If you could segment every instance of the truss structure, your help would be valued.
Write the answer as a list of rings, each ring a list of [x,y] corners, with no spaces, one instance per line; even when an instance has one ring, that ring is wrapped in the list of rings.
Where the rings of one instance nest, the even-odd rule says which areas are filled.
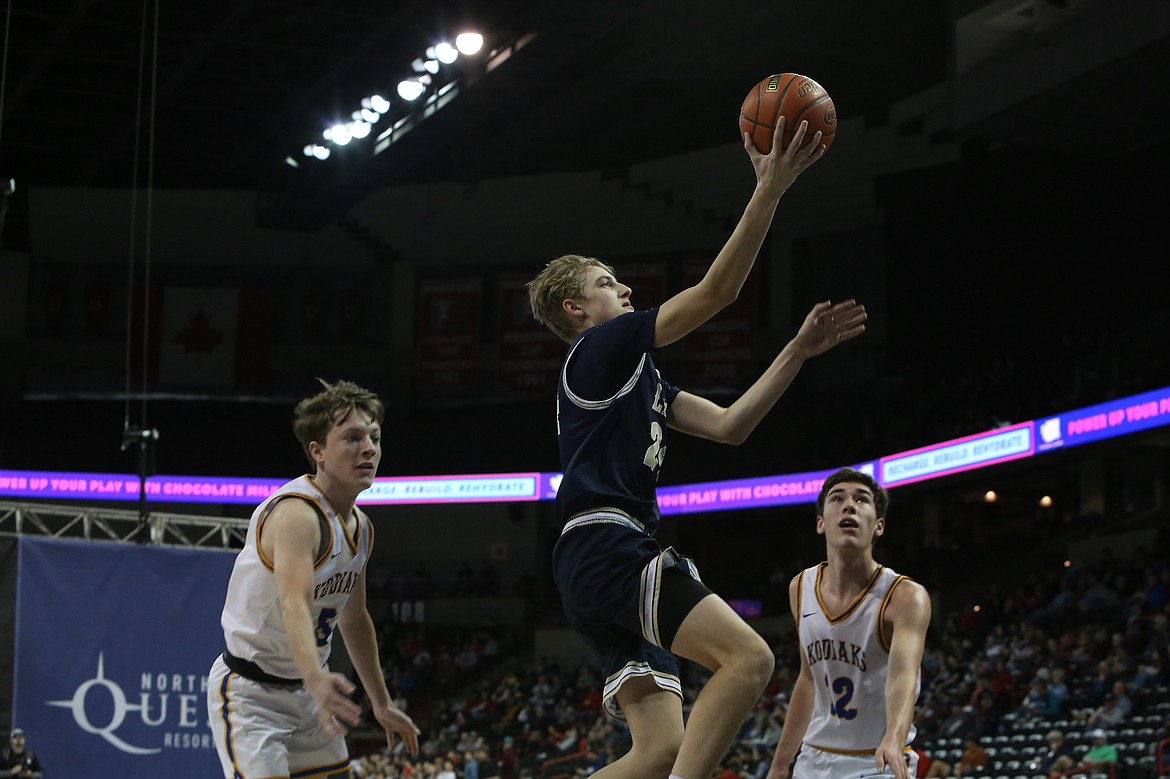
[[[148,512],[144,522],[138,511],[75,506],[0,501],[0,536],[31,536],[80,539],[197,548],[239,549],[244,545],[248,524],[248,519]]]

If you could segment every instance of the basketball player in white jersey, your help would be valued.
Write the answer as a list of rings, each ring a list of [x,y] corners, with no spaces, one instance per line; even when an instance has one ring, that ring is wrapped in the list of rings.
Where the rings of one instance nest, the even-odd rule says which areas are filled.
[[[766,779],[859,779],[871,777],[914,778],[917,755],[912,751],[914,707],[920,690],[920,666],[931,615],[930,599],[924,586],[881,565],[873,559],[873,540],[884,533],[888,494],[870,475],[845,467],[826,478],[817,500],[817,532],[826,537],[827,561],[801,572],[790,584],[789,595],[801,648],[801,669],[790,698],[789,711]]]
[[[236,558],[221,618],[226,648],[209,671],[208,714],[224,775],[228,779],[348,776],[349,761],[345,733],[359,722],[360,707],[350,698],[356,687],[343,675],[331,672],[327,667],[334,627],[341,629],[348,653],[390,747],[398,735],[411,755],[418,753],[418,732],[412,720],[393,705],[381,669],[374,626],[366,606],[366,564],[372,548],[373,528],[369,518],[354,504],[358,495],[372,485],[381,456],[381,424],[385,411],[376,394],[344,380],[297,404],[292,427],[314,470],[282,486],[253,512],[244,547]]]

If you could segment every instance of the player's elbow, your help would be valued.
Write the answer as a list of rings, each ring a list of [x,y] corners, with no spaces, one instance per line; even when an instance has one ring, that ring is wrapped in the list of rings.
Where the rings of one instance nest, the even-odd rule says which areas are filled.
[[[731,446],[739,446],[746,442],[750,431],[743,431],[733,430],[728,433],[721,442]]]
[[[711,302],[720,311],[736,302],[740,293],[741,285],[735,285],[725,284],[717,287],[712,293]]]
[[[754,427],[753,425],[745,424],[741,421],[737,421],[733,419],[727,419],[723,426],[721,440],[724,443],[733,446],[739,446],[747,441]]]

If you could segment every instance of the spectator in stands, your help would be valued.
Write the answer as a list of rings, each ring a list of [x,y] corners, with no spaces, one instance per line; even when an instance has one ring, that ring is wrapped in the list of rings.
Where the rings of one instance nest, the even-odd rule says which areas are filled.
[[[480,779],[479,768],[479,764],[475,752],[469,750],[464,752],[462,779]]]
[[[957,766],[957,775],[962,776],[978,772],[989,764],[990,756],[981,743],[978,734],[968,734],[965,739],[965,746]]]
[[[1066,578],[1061,581],[1059,591],[1052,597],[1046,605],[1034,611],[1027,620],[1027,624],[1049,625],[1062,625],[1076,610],[1076,587],[1073,580]]]
[[[1051,777],[1061,774],[1076,765],[1076,756],[1070,745],[1068,744],[1062,731],[1054,729],[1048,732],[1045,737],[1048,747],[1045,753],[1038,762],[1037,767],[1038,772]]]
[[[1155,765],[1156,776],[1163,776],[1170,775],[1170,711],[1163,718],[1161,726],[1155,730],[1150,743],[1149,753],[1156,760],[1161,759],[1161,765]]]
[[[1141,659],[1136,673],[1132,682],[1132,687],[1136,690],[1156,689],[1167,684],[1167,677],[1163,651],[1153,647],[1147,651]]]
[[[1008,655],[1008,670],[1015,677],[1019,677],[1029,672],[1035,667],[1038,648],[1032,638],[1030,626],[1019,626],[1017,634],[1012,642]]]
[[[500,770],[498,762],[494,760],[486,747],[480,747],[476,752],[475,756],[479,766],[479,775],[480,779],[493,779],[500,776]]]
[[[754,710],[741,727],[736,740],[740,742],[758,743],[762,738],[767,724],[769,713],[766,705],[762,700],[756,704]]]
[[[1050,689],[1046,676],[1048,675],[1046,669],[1040,669],[1044,672],[1044,676],[1037,675],[1034,679],[1028,693],[1021,702],[1016,714],[1025,719],[1041,719],[1050,720],[1056,718],[1060,711],[1060,700]]]
[[[1095,572],[1090,570],[1086,572],[1087,585],[1084,589],[1077,605],[1082,615],[1089,618],[1110,618],[1115,616],[1120,601],[1117,595],[1105,581]]]
[[[939,777],[947,777],[951,775],[952,767],[949,762],[929,756],[924,750],[913,746],[913,750],[918,756],[915,779],[935,779]]]
[[[995,694],[997,706],[1001,704],[1005,706],[1009,705],[1009,700],[1012,696],[1012,692],[1015,681],[1007,667],[1006,661],[1001,660],[996,662],[990,680],[990,684],[991,688]]]
[[[1049,686],[1050,692],[1055,695],[1059,702],[1059,711],[1062,713],[1067,711],[1071,692],[1066,681],[1067,671],[1062,667],[1056,667],[1051,670],[1051,680]]]
[[[1108,694],[1112,692],[1113,686],[1117,679],[1109,663],[1104,660],[1096,662],[1096,671],[1084,695],[1084,702],[1090,710],[1099,706],[1104,702]]]
[[[519,758],[515,749],[514,740],[512,736],[505,736],[502,742],[498,760],[500,776],[500,779],[516,779]],[[465,776],[464,779],[470,779]]]
[[[1156,613],[1165,608],[1170,601],[1170,568],[1162,568],[1161,570],[1147,574],[1144,593],[1145,597],[1145,608],[1152,612]]]
[[[4,749],[0,750],[0,777],[11,777],[15,779],[41,779],[43,771],[39,758],[30,750],[26,746],[26,736],[24,730],[20,728],[15,728],[10,732],[9,743]]]
[[[743,774],[737,769],[738,761],[734,755],[729,754],[722,759],[716,772],[713,776],[713,779],[743,779]]]
[[[1080,763],[1081,768],[1089,768],[1111,764],[1117,764],[1119,757],[1116,747],[1109,742],[1107,732],[1101,728],[1096,728],[1088,734],[1092,741],[1089,748],[1082,757]]]
[[[1095,728],[1116,728],[1127,719],[1129,712],[1132,708],[1132,703],[1125,693],[1124,682],[1118,682],[1119,687],[1114,688],[1119,691],[1107,694],[1106,699],[1102,704],[1094,709],[1080,710],[1077,714],[1076,719],[1083,721],[1089,726]]]
[[[992,737],[999,734],[1001,730],[1001,722],[1003,718],[995,699],[990,692],[983,692],[974,706],[970,719],[972,732],[981,737]]]
[[[453,762],[449,759],[444,759],[442,762],[442,769],[436,774],[434,779],[458,779]]]

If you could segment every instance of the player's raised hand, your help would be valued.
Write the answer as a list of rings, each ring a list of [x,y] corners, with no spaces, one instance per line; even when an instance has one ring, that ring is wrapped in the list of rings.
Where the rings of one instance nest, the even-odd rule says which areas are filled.
[[[794,339],[806,357],[814,356],[822,353],[842,342],[852,339],[864,332],[867,315],[864,305],[857,303],[853,298],[836,304],[826,301],[817,303],[808,314]]]
[[[743,133],[744,145],[755,170],[758,184],[774,187],[781,195],[802,172],[821,158],[825,151],[825,146],[820,142],[821,136],[820,130],[813,134],[811,141],[805,148],[800,149],[808,129],[808,122],[802,121],[797,127],[791,140],[787,147],[781,148],[781,143],[774,143],[771,150],[766,154],[759,153],[749,133]],[[785,117],[780,116],[777,121],[774,138],[783,138]]]

